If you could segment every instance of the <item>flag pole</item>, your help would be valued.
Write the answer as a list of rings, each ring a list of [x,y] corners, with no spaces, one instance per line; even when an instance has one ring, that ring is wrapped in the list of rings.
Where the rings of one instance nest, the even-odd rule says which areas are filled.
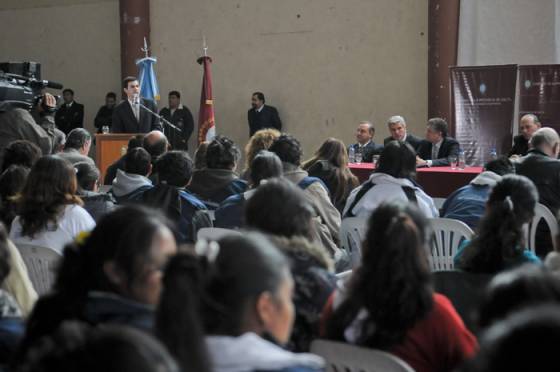
[[[149,56],[149,50],[146,37],[143,38],[144,44],[143,48],[140,48],[141,51],[144,52],[145,56],[145,58],[148,58]]]

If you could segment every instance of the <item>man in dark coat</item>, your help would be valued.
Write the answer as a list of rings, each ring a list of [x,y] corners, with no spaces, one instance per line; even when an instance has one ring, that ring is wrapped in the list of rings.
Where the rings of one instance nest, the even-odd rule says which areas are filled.
[[[186,106],[181,104],[180,100],[181,94],[177,91],[171,91],[168,98],[169,102],[169,107],[164,108],[160,111],[160,115],[181,130],[179,131],[163,123],[164,132],[173,150],[188,150],[188,142],[194,129],[194,121],[191,111]]]
[[[409,143],[416,152],[422,140],[419,138],[407,132],[407,126],[405,120],[402,116],[392,116],[388,121],[387,125],[391,136],[384,139],[384,145],[386,145],[390,142],[394,140]]]
[[[533,114],[526,114],[520,119],[519,128],[521,134],[514,137],[513,142],[513,146],[508,155],[509,156],[516,155],[521,156],[526,156],[529,150],[529,141],[531,137],[537,130],[541,128],[541,124],[537,116]]]
[[[448,156],[458,156],[460,149],[459,143],[453,138],[448,136],[448,126],[445,120],[440,118],[433,118],[428,121],[426,133],[426,140],[423,140],[419,146],[417,152],[417,166],[421,167],[426,166],[430,167],[435,166],[449,166]]]
[[[250,132],[250,137],[259,130],[267,128],[274,128],[281,132],[282,128],[282,124],[276,108],[265,104],[265,98],[263,93],[259,92],[255,92],[252,96],[252,107],[248,112],[248,120]]]
[[[372,123],[368,121],[361,121],[356,130],[356,137],[357,143],[353,144],[348,147],[348,150],[353,149],[355,153],[361,153],[363,162],[372,162],[373,158],[373,155],[380,155],[383,149],[383,145],[378,145],[373,142],[373,138],[375,134],[375,129]]]
[[[59,129],[67,135],[73,128],[83,128],[84,106],[74,101],[74,91],[70,89],[65,89],[63,92],[63,96],[64,102],[61,107],[57,111],[55,117],[55,122],[58,129]]]
[[[105,98],[105,103],[98,111],[94,120],[94,124],[97,129],[97,133],[102,133],[102,128],[105,126],[109,127],[109,130],[112,126],[112,119],[113,111],[115,107],[116,103],[116,94],[113,92],[108,92]]]
[[[137,78],[133,77],[128,77],[123,80],[123,89],[127,96],[127,99],[118,104],[114,110],[112,118],[112,133],[147,133],[153,130],[162,130],[159,120],[151,113],[147,109],[153,112],[157,112],[157,108],[154,101],[143,98],[139,98],[140,88]]]

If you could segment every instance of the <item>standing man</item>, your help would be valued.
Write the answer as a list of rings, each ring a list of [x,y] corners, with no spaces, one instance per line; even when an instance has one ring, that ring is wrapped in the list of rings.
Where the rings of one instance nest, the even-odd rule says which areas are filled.
[[[265,98],[263,93],[259,92],[255,92],[252,96],[251,103],[252,107],[248,112],[248,120],[250,132],[250,137],[259,130],[267,128],[274,128],[281,132],[282,128],[282,124],[276,108],[265,104]]]
[[[368,121],[361,121],[358,126],[356,130],[356,137],[357,143],[350,145],[347,149],[353,148],[355,153],[361,152],[362,156],[362,162],[372,162],[373,158],[373,155],[380,155],[383,149],[383,145],[378,145],[373,142],[373,140],[375,133],[375,129],[372,123]]]
[[[521,134],[514,137],[513,142],[513,146],[508,155],[510,157],[514,155],[523,156],[527,155],[529,148],[529,142],[532,136],[537,130],[541,128],[541,124],[537,116],[533,114],[526,114],[520,119],[519,128]]]
[[[426,132],[426,140],[423,140],[419,146],[417,152],[417,166],[421,167],[426,166],[430,167],[435,166],[449,166],[449,162],[448,157],[452,155],[457,157],[461,149],[459,143],[453,138],[448,136],[448,126],[445,120],[441,118],[433,118],[428,120]]]
[[[97,129],[97,133],[102,133],[102,127],[105,126],[112,127],[112,116],[114,108],[116,104],[116,95],[113,91],[106,94],[105,101],[105,105],[101,107],[98,111],[94,120],[94,124]]]
[[[164,133],[169,141],[173,150],[188,150],[188,142],[194,129],[194,121],[191,111],[186,106],[181,104],[180,100],[181,94],[177,91],[171,91],[168,96],[169,107],[164,108],[160,111],[160,115],[165,119],[170,122],[181,130],[180,132],[164,123],[163,124]]]
[[[390,133],[390,136],[384,139],[384,145],[386,145],[391,141],[395,140],[401,142],[405,142],[411,145],[416,152],[422,140],[414,135],[407,133],[407,126],[405,120],[402,116],[397,116],[390,117],[387,123],[388,128]]]
[[[73,128],[83,128],[84,106],[74,101],[74,91],[71,89],[63,89],[63,98],[64,102],[61,107],[57,111],[55,117],[55,123],[58,129],[59,129],[67,135]]]
[[[139,83],[136,77],[126,77],[123,81],[123,89],[127,97],[127,99],[118,104],[114,109],[112,119],[112,132],[117,133],[147,133],[153,130],[157,130],[161,131],[162,129],[157,118],[146,109],[146,108],[156,113],[157,109],[155,102],[151,100],[140,98],[140,88]]]

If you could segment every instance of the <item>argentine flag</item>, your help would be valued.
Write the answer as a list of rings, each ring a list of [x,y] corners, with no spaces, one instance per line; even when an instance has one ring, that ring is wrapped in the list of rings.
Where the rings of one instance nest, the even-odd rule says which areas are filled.
[[[157,61],[157,59],[152,57],[146,57],[137,61],[136,64],[139,68],[139,74],[140,96],[147,99],[158,101],[160,98],[159,89],[154,69],[154,65]]]

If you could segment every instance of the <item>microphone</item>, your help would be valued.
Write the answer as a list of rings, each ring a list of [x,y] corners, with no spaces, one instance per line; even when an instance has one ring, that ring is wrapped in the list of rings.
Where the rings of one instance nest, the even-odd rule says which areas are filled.
[[[33,86],[35,85],[39,87],[45,87],[59,90],[63,88],[63,85],[60,83],[52,81],[46,80],[39,80],[37,81],[32,81],[31,84]]]

